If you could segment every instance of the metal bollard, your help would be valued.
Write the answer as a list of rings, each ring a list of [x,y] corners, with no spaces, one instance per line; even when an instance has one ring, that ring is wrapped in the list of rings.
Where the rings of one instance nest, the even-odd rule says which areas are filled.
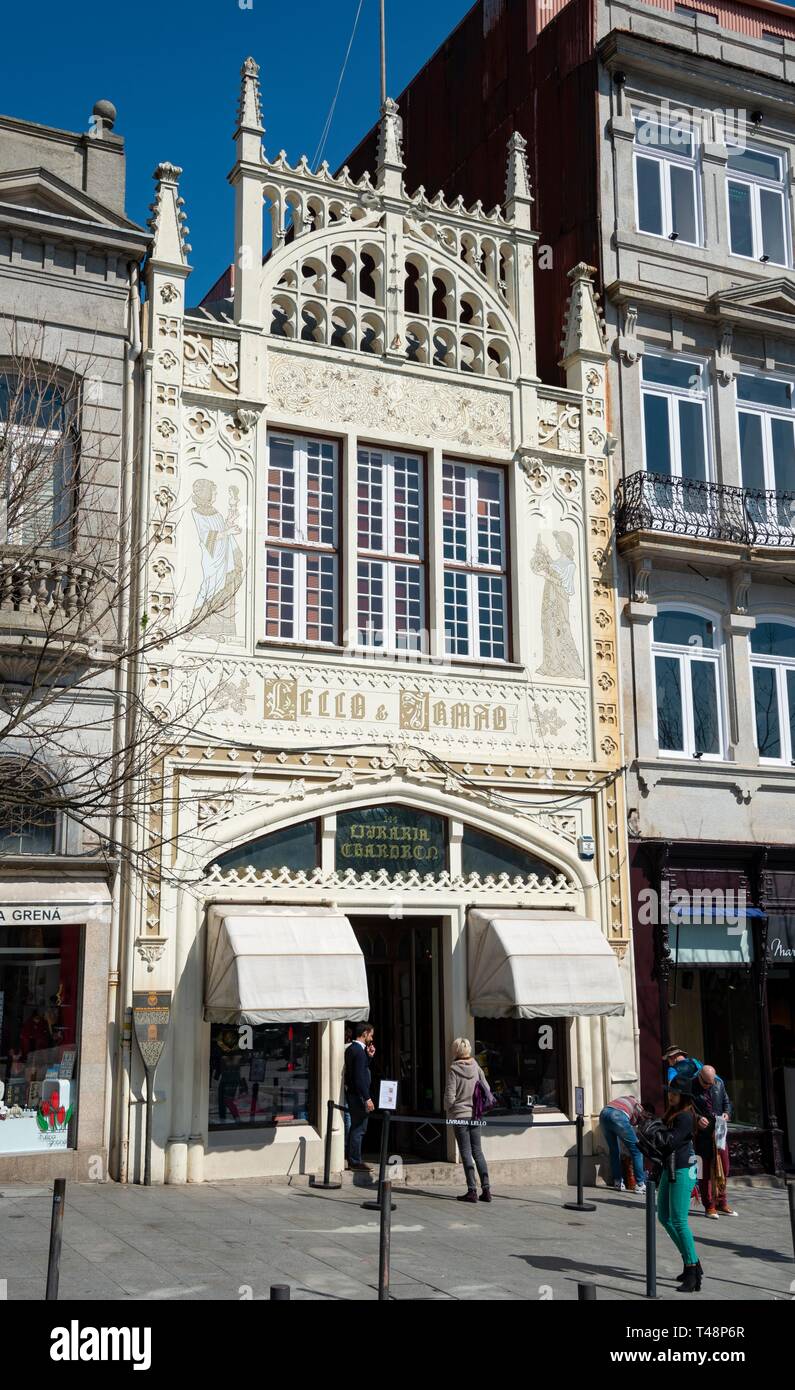
[[[596,1285],[589,1283],[578,1283],[578,1301],[595,1301],[597,1296]]]
[[[376,1200],[362,1203],[362,1209],[369,1210],[381,1210],[383,1189],[385,1184],[386,1172],[389,1149],[389,1130],[391,1118],[391,1112],[384,1110],[381,1114],[382,1122],[382,1134],[379,1164],[378,1189]],[[391,1201],[391,1181],[390,1183],[390,1203]]]
[[[66,1180],[62,1178],[54,1179],[51,1227],[45,1301],[57,1301],[58,1297],[63,1224]]]
[[[576,1118],[576,1153],[577,1175],[577,1201],[564,1203],[564,1209],[583,1212],[596,1210],[596,1204],[591,1202],[585,1202],[583,1196],[583,1157],[584,1117],[578,1114]]]
[[[646,1298],[657,1299],[656,1270],[656,1183],[647,1173],[645,1210],[646,1216]]]
[[[270,1301],[291,1301],[291,1293],[290,1286],[286,1285],[275,1285],[270,1287]]]
[[[322,1181],[318,1181],[314,1175],[310,1176],[310,1186],[318,1189],[329,1190],[336,1190],[342,1188],[342,1182],[331,1182],[331,1156],[333,1121],[335,1109],[343,1109],[337,1106],[330,1098],[327,1104],[327,1112],[326,1133],[324,1153],[324,1168]]]
[[[379,1243],[379,1272],[378,1301],[389,1301],[390,1260],[391,1248],[391,1214],[393,1207],[391,1198],[392,1188],[391,1179],[385,1179],[381,1187],[380,1228]]]

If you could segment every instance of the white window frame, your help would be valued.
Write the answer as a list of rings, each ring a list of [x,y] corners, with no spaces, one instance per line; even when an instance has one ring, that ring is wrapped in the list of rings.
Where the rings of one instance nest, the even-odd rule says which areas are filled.
[[[694,121],[690,129],[693,144],[693,155],[678,155],[670,151],[663,151],[653,145],[640,144],[637,137],[637,123],[633,145],[633,172],[635,223],[638,234],[685,245],[704,246],[700,165],[700,131]],[[638,171],[637,162],[640,157],[656,163],[660,169],[661,199],[663,229],[660,234],[641,227]],[[671,169],[675,167],[687,169],[692,173],[695,241],[689,241],[673,230],[673,203],[671,191]],[[658,113],[657,125],[662,128],[671,129]],[[636,123],[647,112],[634,110],[633,117]]]
[[[674,354],[655,350],[645,351],[641,359],[640,383],[641,391],[641,413],[644,469],[649,473],[645,421],[645,396],[652,395],[666,400],[668,411],[668,426],[672,476],[682,479],[682,453],[678,414],[678,401],[683,400],[699,401],[702,406],[706,483],[714,482],[714,473],[710,403],[711,399],[710,386],[707,375],[707,360],[696,354],[676,354],[676,360],[693,361],[700,369],[701,388],[697,391],[690,387],[679,387],[646,381],[644,377],[646,359],[655,358],[674,360]]]
[[[444,456],[443,464],[466,469],[466,562],[443,557],[442,602],[446,606],[446,576],[448,572],[467,575],[467,622],[470,650],[465,654],[449,650],[446,618],[444,623],[445,655],[449,661],[472,661],[494,664],[505,664],[511,660],[509,609],[510,596],[508,582],[508,548],[507,481],[504,469],[497,465]],[[477,556],[478,544],[477,506],[478,502],[477,474],[480,470],[494,472],[498,476],[501,529],[501,566],[479,563]],[[482,655],[480,649],[480,616],[478,581],[481,577],[498,578],[502,584],[504,628],[503,656]],[[441,490],[444,496],[444,479]],[[441,526],[444,531],[444,515]]]
[[[779,193],[781,198],[785,261],[780,262],[769,259],[763,263],[774,265],[782,265],[789,268],[792,264],[792,244],[790,220],[790,203],[788,193],[788,159],[785,149],[770,148],[752,143],[748,148],[780,159],[782,173],[779,180],[767,179],[763,176],[733,170],[726,166],[726,210],[729,253],[733,256],[748,261],[762,262],[764,252],[762,233],[761,200],[760,193],[762,189]],[[734,249],[731,243],[731,216],[730,183],[744,184],[750,188],[751,218],[753,250],[750,256]]]
[[[668,602],[657,607],[660,617],[667,612],[686,612],[696,617],[713,622],[714,648],[660,642],[654,638],[653,624],[651,630],[651,684],[654,734],[660,758],[675,758],[690,762],[723,762],[726,757],[726,716],[725,665],[723,657],[723,639],[719,620],[715,614],[689,603]],[[663,749],[659,744],[656,660],[658,656],[677,659],[680,667],[680,687],[682,695],[682,721],[684,750]],[[719,748],[717,753],[703,753],[697,757],[695,747],[695,728],[691,665],[696,660],[707,660],[715,664],[715,679]]]
[[[358,502],[358,469],[363,456],[378,455],[383,472],[383,548],[379,550],[358,548],[358,505],[355,519],[357,548],[356,553],[357,593],[356,646],[358,650],[405,656],[421,656],[426,654],[427,640],[426,553],[427,549],[425,492],[427,483],[427,461],[423,454],[410,450],[392,450],[372,445],[360,445],[356,452],[357,475],[355,493]],[[419,554],[398,550],[395,532],[395,459],[413,459],[419,466]],[[380,644],[363,641],[358,612],[358,571],[360,563],[382,565],[384,582],[384,641]],[[422,623],[417,646],[401,645],[398,639],[396,616],[396,595],[397,569],[402,566],[416,571],[419,577],[420,610]]]
[[[340,624],[340,530],[339,505],[341,451],[337,441],[314,435],[300,435],[288,430],[273,429],[268,431],[265,477],[264,533],[262,537],[264,578],[263,583],[262,641],[269,645],[298,644],[330,648],[337,647]],[[294,450],[296,513],[295,538],[287,539],[268,535],[268,518],[267,514],[271,443],[275,440],[289,442]],[[308,523],[307,511],[308,491],[308,447],[310,443],[330,446],[334,453],[333,517],[332,527],[333,540],[331,545],[307,539]],[[267,575],[269,550],[294,556],[294,631],[292,637],[267,635]],[[307,637],[307,558],[315,555],[333,559],[333,591],[334,637],[331,641]]]
[[[779,374],[742,368],[735,379],[735,399],[738,458],[742,469],[742,463],[739,418],[741,413],[758,415],[762,420],[762,435],[764,482],[764,490],[776,492],[775,465],[772,437],[772,420],[777,419],[786,421],[795,428],[795,378],[789,374]],[[739,395],[739,376],[747,376],[762,380],[774,380],[790,386],[790,399],[792,404],[789,410],[762,402],[740,400]]]
[[[795,761],[795,751],[790,729],[787,672],[795,673],[795,658],[761,654],[753,651],[749,634],[748,647],[751,677],[753,733],[760,763],[775,766],[792,766]],[[756,715],[756,702],[754,672],[757,668],[772,669],[776,676],[776,692],[782,755],[777,758],[762,755],[759,749]],[[781,614],[755,615],[757,625],[778,624],[795,630],[795,621]]]

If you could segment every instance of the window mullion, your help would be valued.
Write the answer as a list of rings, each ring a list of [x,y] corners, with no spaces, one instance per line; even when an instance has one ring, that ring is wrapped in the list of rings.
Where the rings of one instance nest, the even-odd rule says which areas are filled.
[[[469,644],[469,655],[476,658],[480,658],[480,642],[477,576],[476,572],[471,569],[467,576],[468,592],[468,610],[470,639]]]
[[[306,641],[306,603],[307,565],[308,559],[306,551],[296,551],[294,565],[295,601],[294,624],[294,635],[296,640]]]
[[[680,659],[682,666],[682,678],[681,682],[684,718],[683,722],[686,730],[685,751],[686,755],[692,757],[696,751],[693,688],[693,662],[691,657],[682,655]]]
[[[672,161],[665,159],[661,159],[661,180],[663,196],[663,235],[668,237],[673,229],[672,199],[671,190],[671,179]]]

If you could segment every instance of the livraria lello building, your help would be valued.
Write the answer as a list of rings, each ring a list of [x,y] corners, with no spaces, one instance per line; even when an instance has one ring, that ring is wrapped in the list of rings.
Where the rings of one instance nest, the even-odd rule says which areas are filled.
[[[139,907],[128,924],[122,966],[126,991],[173,992],[172,1026],[158,1076],[151,1175],[166,1182],[316,1171],[321,1165],[329,1099],[340,1100],[345,1023],[370,1016],[376,1028],[377,1077],[399,1081],[393,1149],[415,1159],[451,1160],[448,1132],[399,1123],[399,1114],[439,1116],[450,1040],[468,1034],[500,1100],[500,1115],[520,1123],[485,1140],[495,1165],[532,1159],[537,1175],[566,1177],[574,1140],[575,1087],[583,1087],[587,1129],[615,1087],[635,1088],[638,1071],[628,925],[620,905],[626,862],[620,785],[615,610],[610,560],[604,341],[588,265],[574,266],[562,350],[567,386],[547,389],[536,377],[532,201],[522,137],[509,140],[505,205],[491,210],[404,188],[400,116],[390,100],[382,111],[376,169],[358,179],[264,153],[257,63],[244,64],[235,145],[235,268],[196,309],[187,309],[190,268],[176,167],[158,167],[145,323],[145,483],[156,543],[147,572],[146,618],[163,637],[142,692],[163,727],[163,745],[149,770],[134,862],[148,871],[129,885]],[[134,1049],[119,1070],[115,1171],[132,1181],[141,1174],[144,1086]],[[333,1168],[342,1168],[342,1115],[333,1113]],[[165,491],[175,522],[157,522]]]

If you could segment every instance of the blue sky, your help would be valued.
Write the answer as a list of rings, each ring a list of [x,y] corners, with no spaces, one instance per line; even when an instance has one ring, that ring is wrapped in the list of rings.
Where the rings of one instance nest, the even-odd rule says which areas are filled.
[[[293,162],[304,152],[313,157],[326,120],[358,6],[358,0],[253,0],[253,8],[243,10],[238,0],[138,0],[132,6],[39,0],[33,7],[16,3],[6,9],[3,20],[3,53],[0,57],[0,103],[3,113],[70,130],[87,129],[92,106],[99,97],[111,99],[119,110],[116,130],[126,138],[128,161],[127,215],[144,223],[152,195],[151,171],[164,159],[184,167],[182,185],[193,245],[189,300],[196,303],[232,257],[232,192],[225,180],[233,161],[233,136],[241,63],[250,53],[260,63],[267,151],[274,156],[284,146]],[[363,0],[360,21],[325,155],[333,168],[372,125],[378,112],[378,0]],[[470,8],[473,0],[387,0],[390,93],[396,96]]]

